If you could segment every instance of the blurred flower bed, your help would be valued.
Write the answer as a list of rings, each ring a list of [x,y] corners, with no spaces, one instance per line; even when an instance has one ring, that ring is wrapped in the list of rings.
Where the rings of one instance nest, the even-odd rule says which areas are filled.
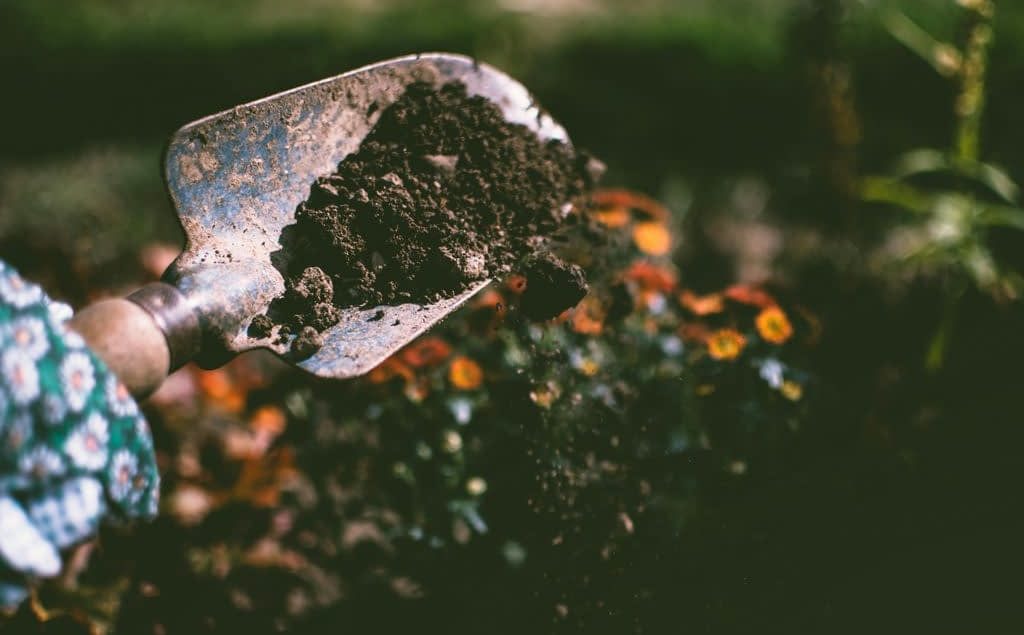
[[[479,602],[495,603],[482,589],[502,587],[501,610],[519,626],[561,624],[582,625],[621,610],[622,592],[607,592],[623,579],[632,543],[677,530],[695,510],[700,489],[715,481],[742,479],[748,468],[799,431],[807,400],[814,397],[814,380],[800,368],[801,355],[817,337],[819,326],[808,312],[747,284],[700,295],[684,286],[670,256],[677,241],[669,211],[648,197],[621,189],[596,194],[593,228],[605,245],[593,254],[571,243],[565,248],[589,270],[593,289],[580,304],[549,323],[528,322],[519,315],[516,301],[529,282],[518,275],[482,291],[467,307],[360,379],[341,383],[313,381],[265,354],[248,354],[218,370],[182,369],[147,403],[164,483],[161,519],[151,526],[106,533],[92,554],[58,584],[47,586],[17,619],[43,627],[57,620],[121,632],[308,632],[340,621],[382,624],[369,608],[391,613],[418,599],[446,602],[458,591]],[[155,246],[143,251],[143,263],[159,272],[173,251]],[[476,591],[466,590],[482,575],[489,581]]]

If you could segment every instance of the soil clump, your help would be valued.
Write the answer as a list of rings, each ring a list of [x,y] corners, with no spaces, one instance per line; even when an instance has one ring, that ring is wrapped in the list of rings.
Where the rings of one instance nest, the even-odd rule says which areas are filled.
[[[523,310],[537,319],[548,318],[577,303],[587,286],[580,269],[560,261],[548,251],[552,236],[576,220],[602,168],[599,162],[559,141],[541,141],[529,127],[508,123],[498,107],[483,97],[469,96],[463,83],[450,83],[439,88],[416,82],[393,104],[386,109],[357,151],[341,160],[335,172],[315,179],[309,197],[296,210],[296,225],[288,227],[282,241],[289,253],[285,293],[273,302],[269,316],[282,333],[321,332],[338,322],[341,308],[432,302],[455,295],[475,281],[504,276],[523,264],[531,268]],[[267,321],[254,321],[249,335],[267,337]],[[317,339],[306,337],[301,348],[307,355]]]

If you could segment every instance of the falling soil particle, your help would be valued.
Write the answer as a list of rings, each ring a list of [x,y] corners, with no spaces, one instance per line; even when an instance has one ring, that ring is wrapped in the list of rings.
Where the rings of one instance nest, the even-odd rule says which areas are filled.
[[[291,256],[285,275],[286,291],[270,308],[274,321],[291,327],[291,332],[307,326],[319,332],[339,321],[339,308],[434,302],[457,294],[474,282],[508,274],[528,257],[548,249],[549,237],[574,219],[598,175],[600,163],[558,141],[541,141],[529,127],[507,123],[499,108],[483,97],[469,96],[461,83],[451,83],[439,88],[416,82],[386,110],[356,152],[342,160],[334,173],[317,178],[296,212],[296,224],[286,229],[281,241]],[[576,304],[587,288],[581,271],[549,255],[532,260],[535,271],[529,283],[531,314],[543,318]]]
[[[305,359],[309,357],[322,347],[323,341],[321,336],[313,326],[307,326],[302,328],[299,334],[293,342],[291,348],[292,353],[296,359]]]
[[[273,327],[273,322],[268,316],[260,314],[254,317],[248,328],[248,333],[251,337],[258,338],[264,338],[269,336]]]
[[[567,263],[548,253],[543,253],[528,258],[524,263],[522,271],[526,278],[526,287],[520,298],[520,310],[530,319],[543,320],[555,317],[567,309],[577,304],[587,293],[588,287],[584,273],[580,267]]]

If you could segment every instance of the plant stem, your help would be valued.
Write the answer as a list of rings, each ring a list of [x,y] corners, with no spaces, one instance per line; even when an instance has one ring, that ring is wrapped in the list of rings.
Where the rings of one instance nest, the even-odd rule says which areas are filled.
[[[993,37],[992,21],[995,8],[993,0],[958,0],[967,10],[963,60],[958,73],[960,88],[955,104],[955,112],[957,120],[956,136],[953,149],[956,160],[965,164],[972,164],[977,162],[979,155],[981,120],[984,106],[985,77],[989,50]]]
[[[959,286],[949,294],[939,323],[928,347],[925,362],[925,367],[928,372],[935,373],[942,369],[955,324],[959,304],[964,292],[963,286]]]

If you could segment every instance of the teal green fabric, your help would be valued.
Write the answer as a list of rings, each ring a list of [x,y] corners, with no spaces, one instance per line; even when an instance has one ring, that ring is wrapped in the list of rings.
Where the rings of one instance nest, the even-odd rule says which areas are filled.
[[[55,552],[94,533],[102,518],[122,520],[154,517],[158,508],[159,480],[149,428],[135,401],[120,382],[66,324],[72,310],[66,305],[49,300],[39,287],[24,280],[11,268],[0,260],[0,510],[6,510],[0,520],[0,581],[22,573],[34,578],[54,575]],[[0,593],[0,605],[17,594]]]

